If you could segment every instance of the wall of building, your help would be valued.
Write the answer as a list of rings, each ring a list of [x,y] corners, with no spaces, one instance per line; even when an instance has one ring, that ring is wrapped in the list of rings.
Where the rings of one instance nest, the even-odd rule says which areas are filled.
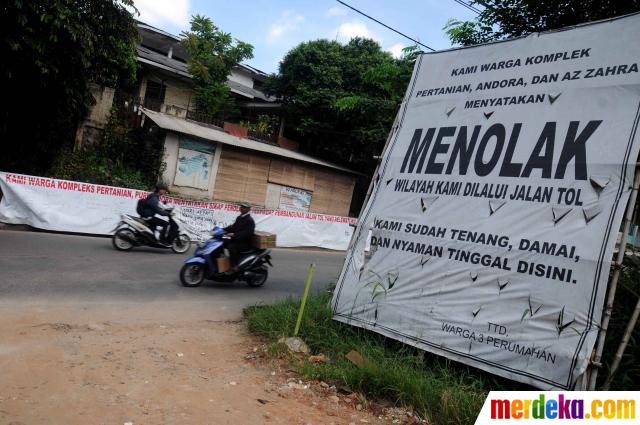
[[[327,171],[318,169],[315,173],[314,191],[312,197],[310,211],[318,213],[347,216],[349,213],[355,182],[355,177],[347,174]]]
[[[183,185],[176,184],[177,171],[179,162],[180,142],[181,136],[177,133],[171,132],[167,132],[165,139],[163,160],[165,165],[163,176],[163,181],[169,185],[170,191],[194,198],[210,199],[214,198],[214,194],[221,155],[221,150],[219,144],[214,144],[214,149],[213,160],[209,170],[209,176],[207,188],[204,189]]]
[[[328,168],[250,150],[198,139],[168,131],[165,140],[163,181],[169,185],[171,191],[188,197],[233,202],[247,201],[255,206],[273,209],[295,209],[329,215],[348,216],[355,184],[355,176]],[[197,175],[207,163],[206,182]],[[204,145],[213,152],[198,151],[198,147]]]
[[[252,151],[233,149],[222,145],[220,161],[218,168],[218,173],[216,178],[217,182],[214,194],[214,199],[235,202],[247,201],[254,205],[264,206],[267,193],[267,188],[270,160],[263,155],[257,155],[250,152]]]
[[[193,100],[193,92],[190,86],[178,80],[165,80],[164,83],[166,87],[165,99],[164,103],[167,105],[171,105],[176,106],[185,110],[190,109],[194,109]]]
[[[348,216],[355,182],[355,176],[330,169],[283,158],[272,157],[242,149],[237,149],[224,145],[220,147],[221,153],[213,199],[233,202],[248,201],[254,205],[269,208],[278,208],[281,202],[280,191],[284,188],[294,193],[298,188],[301,194],[310,194],[311,200],[308,210],[312,212],[343,216]]]
[[[78,148],[84,146],[90,145],[99,141],[103,130],[109,118],[115,93],[115,89],[107,87],[100,86],[96,84],[90,84],[90,90],[95,102],[90,110],[88,117],[78,126],[75,143]]]
[[[167,78],[162,79],[151,74],[142,76],[139,88],[139,97],[141,101],[144,101],[148,81],[152,81],[166,85],[164,102],[161,111],[165,113],[183,118],[186,116],[186,110],[195,110],[195,103],[193,91],[188,84],[178,79]]]
[[[137,97],[140,101],[141,103],[144,98],[146,93],[147,76],[141,76],[139,82],[140,80],[140,85],[138,86],[137,93]],[[135,97],[135,92],[134,95]]]
[[[284,159],[272,159],[268,176],[269,182],[291,187],[302,189],[309,191],[314,191],[315,187],[315,175],[317,170],[301,162],[288,160]]]

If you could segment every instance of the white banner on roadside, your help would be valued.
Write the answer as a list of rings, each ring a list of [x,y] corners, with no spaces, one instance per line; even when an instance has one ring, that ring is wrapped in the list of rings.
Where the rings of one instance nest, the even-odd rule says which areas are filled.
[[[12,224],[26,224],[40,229],[93,234],[111,234],[120,220],[120,214],[137,215],[135,211],[138,200],[147,196],[148,192],[136,190],[47,178],[0,172],[0,190],[3,196],[0,202],[0,222]],[[258,230],[276,234],[278,247],[318,247],[337,250],[346,250],[356,221],[352,218],[293,211],[255,209],[251,211]],[[222,227],[232,224],[239,213],[237,206],[230,203],[189,201],[173,198],[164,198],[166,204],[177,206],[178,217],[186,224],[185,229],[194,240],[201,240],[208,237],[208,232],[216,225]]]
[[[598,332],[613,250],[630,190],[639,149],[638,122],[640,115],[640,14],[623,18],[481,46],[420,55],[398,118],[399,127],[384,154],[372,196],[364,210],[333,298],[334,319],[381,333],[389,337],[505,377],[544,388],[571,388],[578,376],[584,372]],[[372,235],[370,251],[366,249],[368,233]]]

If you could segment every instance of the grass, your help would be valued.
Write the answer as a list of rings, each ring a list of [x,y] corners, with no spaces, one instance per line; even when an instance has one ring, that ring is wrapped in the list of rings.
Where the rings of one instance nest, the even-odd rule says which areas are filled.
[[[330,295],[325,292],[309,296],[299,336],[308,344],[313,354],[324,353],[328,359],[326,363],[312,364],[303,359],[292,359],[292,366],[301,374],[310,379],[317,379],[343,386],[374,398],[385,398],[397,404],[410,405],[422,416],[435,424],[473,424],[490,389],[516,389],[516,385],[469,368],[457,364],[386,338],[381,335],[334,321],[329,305]],[[244,310],[250,332],[271,340],[273,348],[280,337],[292,335],[296,320],[300,299],[287,299],[272,305],[250,307]],[[351,349],[359,352],[367,361],[362,367],[358,367],[344,357]]]
[[[312,295],[308,299],[299,336],[308,344],[313,354],[324,353],[328,359],[324,364],[310,364],[304,359],[291,359],[293,367],[308,379],[317,379],[339,385],[373,398],[385,398],[397,404],[410,405],[422,416],[434,424],[473,424],[488,392],[492,390],[532,390],[529,386],[512,382],[413,348],[369,331],[334,321],[329,305],[330,295],[326,292]],[[603,383],[607,375],[608,368],[640,293],[640,261],[635,256],[632,260],[627,259],[622,273],[620,292],[616,297],[614,312],[607,337],[603,359],[605,369],[599,376],[599,386]],[[272,305],[248,307],[245,312],[250,331],[271,341],[276,354],[276,341],[283,336],[290,336],[293,332],[300,303],[300,299],[287,299]],[[636,389],[640,373],[640,325],[635,329],[619,370],[614,378],[611,390],[621,390]],[[358,367],[344,357],[351,349],[359,352],[367,361],[363,367]]]

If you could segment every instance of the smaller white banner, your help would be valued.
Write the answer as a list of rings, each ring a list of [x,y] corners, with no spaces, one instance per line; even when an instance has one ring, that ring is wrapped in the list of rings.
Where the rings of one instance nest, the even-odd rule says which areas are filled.
[[[283,186],[281,189],[279,204],[280,209],[291,211],[309,211],[312,196],[311,192],[291,187]]]
[[[0,222],[11,224],[25,224],[39,229],[95,234],[111,234],[120,220],[121,214],[135,214],[137,201],[147,196],[149,192],[143,191],[62,180],[0,172],[0,189],[2,196],[0,203]],[[258,230],[276,234],[278,247],[318,247],[346,251],[357,219],[304,212],[267,209],[253,209],[252,214]],[[163,202],[177,207],[178,218],[185,224],[184,229],[193,240],[202,240],[208,237],[208,232],[215,226],[224,227],[233,223],[239,212],[238,206],[229,203],[189,201],[166,197]]]
[[[213,160],[213,156],[209,154],[187,149],[179,148],[178,153],[178,162],[174,180],[174,184],[178,186],[186,186],[205,190],[209,187],[210,173]]]
[[[638,423],[636,410],[640,400],[640,391],[609,391],[605,392],[587,391],[559,392],[543,391],[492,391],[487,398],[475,423],[477,425],[497,424],[502,425],[529,425],[547,423],[553,423],[558,420],[569,421],[586,425],[604,424],[629,425]]]

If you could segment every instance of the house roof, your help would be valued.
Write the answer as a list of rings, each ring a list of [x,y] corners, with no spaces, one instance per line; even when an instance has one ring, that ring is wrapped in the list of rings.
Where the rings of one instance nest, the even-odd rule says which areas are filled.
[[[276,98],[266,95],[262,92],[253,88],[244,85],[235,81],[228,79],[227,84],[231,89],[233,91],[238,92],[243,95],[252,98],[257,98],[269,102],[275,102]]]
[[[231,135],[227,132],[200,124],[193,121],[141,108],[142,112],[150,119],[161,128],[165,130],[177,132],[235,147],[245,149],[256,151],[309,163],[324,167],[330,168],[352,174],[361,174],[352,170],[310,156],[269,144],[254,141]]]
[[[155,32],[162,35],[175,41],[180,41],[180,38],[177,36],[167,32],[161,29],[148,24],[138,20],[136,20],[137,26],[141,29],[149,30],[150,31]]]
[[[191,76],[188,71],[188,65],[185,63],[174,59],[162,54],[149,49],[140,45],[136,46],[138,60],[143,63],[147,63],[180,75],[184,77],[191,78]]]
[[[138,28],[144,30],[156,33],[177,42],[181,42],[181,38],[177,36],[139,20],[136,21]],[[235,66],[245,69],[257,77],[263,77],[265,80],[268,74],[250,65],[244,63],[240,63]]]
[[[165,55],[154,51],[142,45],[136,45],[138,61],[160,68],[190,79],[191,77],[188,71],[188,65],[181,61],[176,60]],[[246,86],[234,80],[228,79],[227,84],[231,89],[234,92],[252,99],[256,98],[268,102],[275,102],[276,98],[266,95],[262,92],[251,87]]]

